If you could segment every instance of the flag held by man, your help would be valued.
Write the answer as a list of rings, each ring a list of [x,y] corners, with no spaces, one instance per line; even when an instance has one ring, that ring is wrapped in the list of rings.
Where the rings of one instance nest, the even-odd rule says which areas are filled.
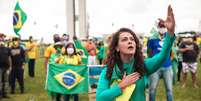
[[[16,3],[13,15],[13,24],[14,32],[17,33],[15,34],[19,36],[21,34],[18,33],[21,29],[25,22],[27,18],[27,15],[26,14],[21,8],[18,1],[16,2],[18,3]]]

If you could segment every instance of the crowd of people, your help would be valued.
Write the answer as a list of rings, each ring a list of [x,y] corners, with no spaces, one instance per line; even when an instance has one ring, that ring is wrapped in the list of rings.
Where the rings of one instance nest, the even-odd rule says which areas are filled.
[[[135,88],[132,92],[129,99],[133,101],[145,101],[145,90],[149,89],[149,101],[155,101],[157,85],[160,78],[164,80],[165,89],[166,91],[167,101],[173,101],[173,86],[177,81],[181,83],[182,88],[186,87],[187,74],[191,71],[193,87],[198,88],[199,87],[196,80],[197,68],[197,60],[199,56],[200,43],[196,43],[196,38],[201,37],[180,37],[176,39],[175,34],[175,26],[174,15],[171,7],[169,5],[167,19],[165,20],[160,19],[155,32],[153,35],[155,37],[150,37],[146,43],[140,43],[142,42],[131,29],[123,28],[112,34],[105,40],[97,40],[94,38],[90,38],[87,40],[81,40],[74,36],[72,42],[69,38],[69,34],[64,34],[60,37],[59,34],[54,34],[53,37],[54,43],[47,46],[45,50],[42,50],[44,54],[44,66],[48,73],[48,63],[61,64],[67,64],[78,65],[82,64],[87,65],[104,65],[105,67],[102,71],[99,81],[96,94],[96,101],[111,101],[118,98],[118,96],[123,95],[126,88],[135,85]],[[31,79],[34,79],[35,73],[35,64],[37,57],[37,44],[31,35],[26,43],[22,43],[19,37],[15,37],[10,40],[5,40],[5,35],[0,33],[0,99],[5,98],[9,98],[8,93],[15,94],[15,82],[17,78],[19,85],[21,94],[24,94],[24,69],[25,63],[28,63],[28,73]],[[53,91],[52,99],[56,101],[61,101],[61,97],[65,101],[69,101],[71,94],[61,94]],[[72,94],[74,97],[74,101],[79,101],[79,94]],[[142,50],[146,48],[146,51]]]
[[[1,70],[0,75],[0,98],[9,98],[8,93],[9,91],[11,94],[15,94],[16,93],[15,88],[16,88],[16,84],[15,81],[17,80],[19,84],[20,93],[23,94],[24,92],[24,69],[26,62],[28,62],[28,66],[29,74],[30,78],[34,78],[34,71],[36,55],[36,48],[37,46],[35,42],[33,42],[33,38],[31,36],[29,39],[27,43],[26,44],[22,43],[19,37],[13,37],[12,39],[6,40],[5,37],[7,37],[3,34],[1,34],[0,37],[0,72]]]

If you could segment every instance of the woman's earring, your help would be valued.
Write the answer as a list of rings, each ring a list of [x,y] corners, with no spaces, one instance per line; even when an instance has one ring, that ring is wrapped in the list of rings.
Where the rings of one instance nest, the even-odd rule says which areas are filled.
[[[119,52],[119,49],[117,49],[117,52]]]
[[[120,51],[118,47],[116,47],[116,51],[119,52]]]

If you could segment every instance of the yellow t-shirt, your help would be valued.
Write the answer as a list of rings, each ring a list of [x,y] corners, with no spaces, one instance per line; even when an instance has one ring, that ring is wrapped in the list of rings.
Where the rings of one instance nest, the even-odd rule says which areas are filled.
[[[44,57],[49,58],[50,58],[51,54],[55,54],[56,52],[56,48],[55,50],[54,45],[52,45],[48,46],[45,50]]]
[[[71,56],[72,57],[65,55],[61,55],[63,56],[59,57],[59,64],[65,64],[78,65],[80,62],[81,64],[81,57],[79,55],[75,55]]]
[[[27,42],[26,45],[27,50],[28,49],[27,55],[28,53],[28,58],[31,59],[36,59],[37,53],[37,44],[34,42],[30,43],[32,42]]]
[[[50,58],[51,54],[55,54],[56,52],[56,48],[55,50],[54,45],[51,45],[47,47],[45,51],[44,56],[46,58]],[[62,51],[63,54],[65,52],[65,48],[63,46]]]

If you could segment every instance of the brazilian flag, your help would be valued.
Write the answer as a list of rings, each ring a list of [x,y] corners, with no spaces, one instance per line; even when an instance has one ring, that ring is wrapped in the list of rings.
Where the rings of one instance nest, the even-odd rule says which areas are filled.
[[[47,77],[46,88],[49,92],[52,92],[64,94],[75,94],[84,93],[88,93],[88,70],[87,66],[83,65],[79,65],[77,66],[73,65],[59,64],[49,64]]]
[[[88,62],[88,58],[89,54],[85,47],[83,46],[80,40],[74,40],[75,46],[78,52],[79,51],[80,52],[81,50],[83,54],[81,55],[80,55],[82,59],[82,63],[87,64]]]
[[[19,36],[19,33],[18,33],[22,27],[25,22],[27,18],[27,15],[26,14],[21,8],[18,1],[17,2],[14,10],[13,17],[13,24],[14,32],[17,33],[15,34]]]

